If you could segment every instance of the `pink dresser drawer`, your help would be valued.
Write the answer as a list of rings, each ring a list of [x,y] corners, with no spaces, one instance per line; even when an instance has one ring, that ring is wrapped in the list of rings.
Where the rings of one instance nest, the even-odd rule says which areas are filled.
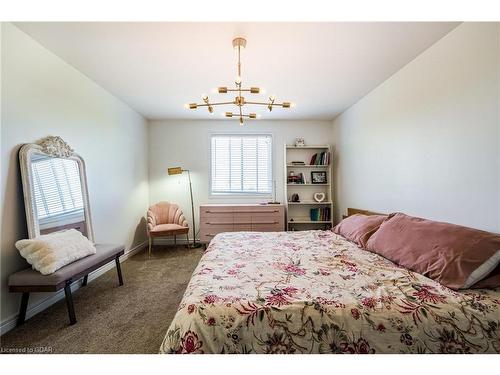
[[[238,231],[252,231],[252,225],[250,224],[241,224],[235,223],[233,227],[235,232]]]
[[[283,230],[283,226],[278,223],[275,223],[271,224],[252,224],[252,231],[267,232],[281,231]]]
[[[233,232],[234,230],[234,226],[232,225],[206,225],[201,227],[200,232],[200,238],[204,241],[208,239],[208,243],[216,234],[227,232]]]
[[[234,210],[235,209],[231,206],[232,207],[226,206],[221,206],[213,207],[205,206],[201,206],[200,209],[200,218],[201,216],[222,215],[232,215]]]
[[[203,225],[233,225],[234,220],[232,215],[215,214],[213,215],[209,215],[201,217],[200,218],[200,224],[203,228]]]
[[[200,206],[200,241],[209,243],[214,236],[219,233],[237,231],[260,231],[264,232],[273,231],[284,231],[284,206],[280,205],[272,206],[267,206],[255,204],[253,205],[248,204],[244,205],[212,205]]]

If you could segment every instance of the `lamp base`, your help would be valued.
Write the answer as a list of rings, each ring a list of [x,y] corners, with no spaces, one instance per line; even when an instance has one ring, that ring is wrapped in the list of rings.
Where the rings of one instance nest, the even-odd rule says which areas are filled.
[[[194,243],[190,243],[189,246],[190,249],[198,248],[203,247],[203,244],[196,242],[197,243],[192,244]]]

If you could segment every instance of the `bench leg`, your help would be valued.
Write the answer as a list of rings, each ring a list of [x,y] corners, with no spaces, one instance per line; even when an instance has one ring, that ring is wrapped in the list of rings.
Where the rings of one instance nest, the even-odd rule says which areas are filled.
[[[152,238],[150,235],[149,240],[149,250],[148,255],[149,253],[148,257],[151,258],[152,241]]]
[[[83,279],[82,286],[87,286],[88,279],[88,275],[85,275]]]
[[[70,325],[74,325],[76,323],[76,319],[73,302],[71,288],[71,282],[72,281],[68,280],[64,289],[65,293],[65,297],[69,316],[70,324]]]
[[[124,284],[123,281],[122,275],[120,262],[119,260],[119,256],[116,256],[115,260],[116,264],[116,267],[119,281],[119,285],[122,286]]]
[[[26,315],[29,297],[29,292],[23,292],[22,295],[20,310],[17,322],[17,326],[24,324]]]

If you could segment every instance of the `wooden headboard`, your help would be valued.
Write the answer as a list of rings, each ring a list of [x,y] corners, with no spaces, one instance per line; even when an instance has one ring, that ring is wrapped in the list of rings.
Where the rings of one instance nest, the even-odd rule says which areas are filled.
[[[344,215],[343,218],[345,218],[356,214],[371,215],[385,215],[387,214],[383,214],[366,210],[359,209],[353,208],[347,208],[347,215]]]

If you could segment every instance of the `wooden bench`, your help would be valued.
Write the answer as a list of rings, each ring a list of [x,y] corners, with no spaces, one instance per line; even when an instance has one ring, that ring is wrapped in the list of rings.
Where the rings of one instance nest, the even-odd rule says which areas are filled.
[[[37,271],[30,268],[17,272],[9,276],[8,284],[9,288],[9,292],[22,293],[22,297],[19,315],[17,322],[17,326],[22,325],[25,320],[29,297],[30,292],[55,292],[64,288],[66,302],[71,326],[76,323],[76,319],[71,290],[71,284],[83,277],[83,281],[82,286],[86,286],[89,273],[114,260],[115,262],[118,275],[119,285],[123,285],[123,281],[120,264],[119,257],[124,254],[124,247],[115,245],[96,244],[96,254],[85,257],[63,267],[49,275],[43,275]]]

